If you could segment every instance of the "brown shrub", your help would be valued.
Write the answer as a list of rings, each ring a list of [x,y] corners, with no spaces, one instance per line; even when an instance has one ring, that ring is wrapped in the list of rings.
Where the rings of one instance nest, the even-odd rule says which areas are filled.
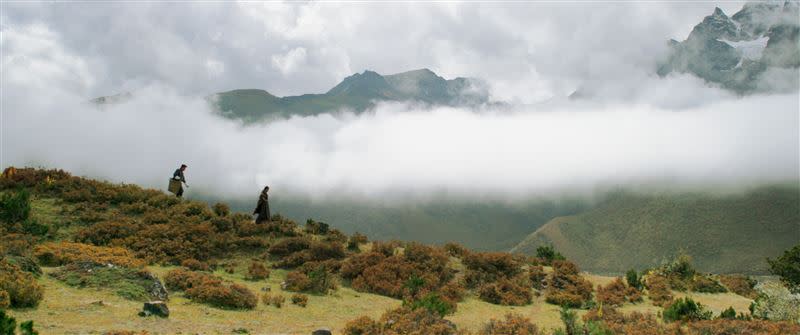
[[[380,253],[386,256],[392,256],[395,254],[395,250],[402,244],[397,241],[374,241],[371,247],[371,251]]]
[[[412,298],[419,295],[436,291],[451,280],[454,274],[447,266],[449,258],[441,249],[414,243],[407,245],[402,254],[393,255],[394,247],[390,246],[383,247],[381,243],[374,243],[373,247],[377,246],[378,251],[374,251],[352,256],[343,263],[341,272],[344,279],[351,280],[351,284],[354,289],[398,298]]]
[[[591,300],[593,288],[591,283],[580,275],[579,271],[576,265],[568,261],[556,260],[552,262],[553,270],[547,281],[546,302],[562,306],[575,308],[580,307]]]
[[[352,280],[362,274],[366,268],[377,265],[387,257],[384,254],[372,251],[372,252],[363,253],[354,255],[346,259],[342,264],[340,274],[344,280]]]
[[[273,256],[281,258],[289,255],[296,252],[308,249],[311,244],[311,240],[305,237],[290,237],[281,240],[270,246],[268,250],[269,254]]]
[[[365,244],[369,241],[368,240],[367,236],[357,232],[351,236],[348,240],[347,248],[350,250],[355,250],[355,251],[359,250],[359,245]]]
[[[627,287],[625,293],[625,295],[628,301],[632,303],[635,303],[643,301],[643,297],[641,291],[634,287]]]
[[[191,258],[182,261],[181,266],[185,267],[193,271],[207,271],[209,270],[209,266],[207,263],[196,260],[196,259]]]
[[[762,320],[745,320],[718,319],[714,320],[709,320],[693,322],[687,324],[688,334],[693,335],[718,334],[733,335],[739,334],[744,335],[769,335],[796,334],[800,333],[800,325],[789,322],[781,322]]]
[[[443,249],[452,257],[456,257],[461,258],[465,256],[465,255],[469,253],[469,250],[463,246],[457,243],[453,242],[448,242],[444,244]]]
[[[466,289],[463,284],[459,281],[453,280],[441,287],[439,291],[443,299],[450,302],[455,303],[463,301],[464,297],[466,294]]]
[[[237,284],[232,284],[229,286],[221,285],[213,285],[202,284],[185,291],[187,298],[222,308],[241,309],[252,309],[256,307],[257,303],[257,298],[254,293],[245,287]]]
[[[424,308],[419,308],[414,310],[410,310],[406,308],[400,308],[384,313],[379,322],[384,330],[384,334],[415,334],[438,335],[452,335],[457,334],[455,326],[450,322],[445,320],[439,315]]]
[[[678,329],[678,324],[670,326],[666,326],[662,323],[652,314],[643,314],[639,312],[633,312],[626,315],[609,306],[607,307],[602,305],[592,309],[584,315],[583,319],[588,323],[589,321],[598,322],[613,334],[638,335],[675,335],[684,334],[680,332],[675,333]]]
[[[33,236],[28,234],[6,233],[0,227],[0,255],[26,255],[35,244],[35,240]]]
[[[495,282],[484,284],[479,288],[478,293],[481,300],[492,303],[502,305],[506,305],[519,306],[529,304],[532,299],[531,289],[527,283],[523,284],[504,278],[503,278]]]
[[[250,264],[246,278],[246,279],[251,280],[257,281],[258,280],[262,280],[268,278],[271,272],[261,263],[255,261]]]
[[[165,283],[166,287],[172,290],[183,290],[188,298],[194,301],[205,303],[221,308],[244,309],[250,309],[255,308],[257,301],[257,297],[250,290],[243,286],[235,284],[227,286],[223,283],[222,279],[211,274],[199,272],[189,271],[182,268],[170,271],[165,277]]]
[[[487,323],[483,327],[478,333],[478,335],[544,335],[544,332],[539,330],[537,326],[531,323],[529,319],[517,314],[512,314],[510,313],[506,315],[504,320],[498,320],[493,318]]]
[[[668,280],[664,277],[659,275],[654,275],[646,277],[645,283],[650,299],[654,305],[664,307],[673,301],[673,297],[672,293],[670,289]]]
[[[343,331],[344,335],[381,335],[381,328],[378,322],[367,316],[362,316],[347,322]]]
[[[280,294],[272,294],[266,293],[262,296],[262,300],[265,305],[272,305],[277,308],[281,308],[285,301],[286,300],[284,296]]]
[[[599,286],[597,289],[597,300],[607,306],[619,306],[623,304],[626,300],[626,293],[627,289],[622,279],[618,277],[612,282],[605,286]]]
[[[11,300],[10,296],[8,292],[4,290],[0,290],[0,309],[6,309],[10,307],[11,305]]]
[[[547,274],[544,270],[543,266],[539,265],[531,265],[528,270],[529,272],[529,278],[531,283],[533,287],[538,290],[543,290],[546,284]]]
[[[329,271],[327,266],[323,263],[308,263],[296,271],[289,272],[286,277],[285,282],[285,290],[301,292],[309,292],[325,294],[330,290],[336,290],[336,284],[333,276]]]
[[[228,216],[230,213],[230,208],[227,204],[223,203],[217,203],[213,205],[212,209],[215,214],[215,215],[223,217]]]
[[[2,304],[13,308],[36,307],[43,297],[44,291],[43,287],[39,285],[33,275],[20,269],[17,265],[9,263],[4,259],[0,259],[0,297],[0,301],[4,301]]]
[[[48,266],[59,266],[74,262],[85,261],[103,264],[113,264],[118,266],[139,268],[146,264],[143,260],[135,258],[133,254],[127,249],[118,247],[101,247],[79,243],[65,242],[48,242],[37,246],[34,250],[34,255],[41,264]]]
[[[740,275],[720,275],[719,279],[722,284],[729,290],[737,294],[751,299],[755,299],[758,295],[758,294],[754,288],[757,283],[756,281],[749,277]]]
[[[521,270],[521,265],[510,253],[494,252],[489,252],[485,253],[470,253],[463,257],[463,262],[467,269],[465,277],[466,285],[471,288],[480,286],[481,284],[494,282],[502,278],[511,278],[517,275]]]
[[[308,296],[303,294],[293,294],[291,297],[291,303],[302,307],[306,307],[308,302]]]
[[[82,229],[75,234],[75,241],[97,245],[108,245],[113,244],[120,245],[124,245],[124,239],[134,235],[141,229],[140,225],[133,221],[127,221],[123,222],[117,221],[104,221]]]

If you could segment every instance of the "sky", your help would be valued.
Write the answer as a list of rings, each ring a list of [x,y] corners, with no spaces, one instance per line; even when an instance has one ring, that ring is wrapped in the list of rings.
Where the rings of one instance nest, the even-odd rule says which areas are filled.
[[[526,195],[615,184],[667,183],[744,185],[798,178],[798,92],[740,97],[683,73],[661,78],[654,74],[658,61],[665,57],[668,39],[684,40],[693,27],[718,6],[731,16],[743,2],[585,2],[359,3],[337,2],[267,3],[199,2],[194,3],[4,2],[0,6],[2,54],[2,165],[28,165],[64,168],[77,174],[161,188],[176,165],[187,162],[189,184],[202,191],[234,196],[256,192],[266,183],[278,190],[312,195],[346,193],[368,197],[399,193],[424,194],[441,189],[463,194]],[[211,93],[240,88],[261,88],[279,96],[325,92],[347,76],[367,69],[387,74],[427,67],[443,77],[478,77],[489,83],[491,99],[507,102],[512,108],[501,110],[478,110],[383,103],[365,115],[334,112],[313,117],[287,119],[249,127],[214,116],[203,98]],[[99,110],[87,104],[88,98],[134,91],[132,102]],[[589,87],[599,94],[591,99],[575,102],[564,98],[576,90]]]

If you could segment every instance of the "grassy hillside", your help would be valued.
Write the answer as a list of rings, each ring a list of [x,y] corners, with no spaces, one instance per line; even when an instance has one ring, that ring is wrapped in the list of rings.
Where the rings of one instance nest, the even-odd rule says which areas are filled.
[[[767,268],[765,257],[773,257],[800,242],[800,189],[796,186],[774,186],[755,189],[742,194],[721,196],[697,193],[669,194],[651,196],[622,192],[613,195],[594,209],[577,215],[556,218],[537,230],[514,248],[513,252],[532,254],[539,245],[552,244],[568,258],[574,260],[585,270],[603,272],[622,272],[631,268],[643,269],[654,266],[675,255],[676,251],[681,249],[693,258],[698,269],[718,273],[764,273]]]
[[[566,198],[556,200],[534,199],[513,203],[495,201],[457,200],[433,200],[423,203],[385,205],[381,204],[342,200],[329,200],[311,201],[307,199],[275,195],[270,199],[272,210],[299,222],[312,218],[326,222],[347,233],[359,232],[375,239],[386,240],[395,239],[440,244],[451,241],[456,241],[470,248],[481,250],[508,250],[517,244],[531,231],[536,229],[555,217],[579,213],[589,208],[588,202],[577,199]],[[243,211],[251,211],[255,204],[252,200],[230,201],[232,209]]]

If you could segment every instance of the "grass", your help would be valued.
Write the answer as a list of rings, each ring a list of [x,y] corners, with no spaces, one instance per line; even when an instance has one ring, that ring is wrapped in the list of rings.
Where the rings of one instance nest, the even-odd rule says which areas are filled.
[[[553,244],[556,249],[588,271],[602,273],[622,273],[630,268],[643,269],[656,266],[681,251],[691,256],[696,267],[703,272],[761,274],[767,271],[766,258],[776,256],[797,243],[797,232],[800,228],[800,189],[795,185],[778,185],[757,188],[738,194],[720,195],[697,193],[646,195],[623,192],[610,195],[607,200],[593,209],[578,215],[555,218],[525,239],[512,251],[533,254],[538,245]]]

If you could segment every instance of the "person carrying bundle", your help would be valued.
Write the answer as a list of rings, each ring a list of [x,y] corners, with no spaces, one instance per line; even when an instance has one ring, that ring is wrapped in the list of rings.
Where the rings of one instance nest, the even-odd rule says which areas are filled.
[[[261,193],[256,207],[253,214],[257,214],[256,223],[265,223],[270,221],[271,215],[268,200],[268,196],[269,186],[265,186]]]
[[[178,198],[182,197],[184,191],[183,186],[184,184],[188,188],[184,174],[185,169],[186,171],[187,165],[183,163],[180,168],[176,169],[173,176],[170,180],[168,189],[170,193],[174,193]]]

